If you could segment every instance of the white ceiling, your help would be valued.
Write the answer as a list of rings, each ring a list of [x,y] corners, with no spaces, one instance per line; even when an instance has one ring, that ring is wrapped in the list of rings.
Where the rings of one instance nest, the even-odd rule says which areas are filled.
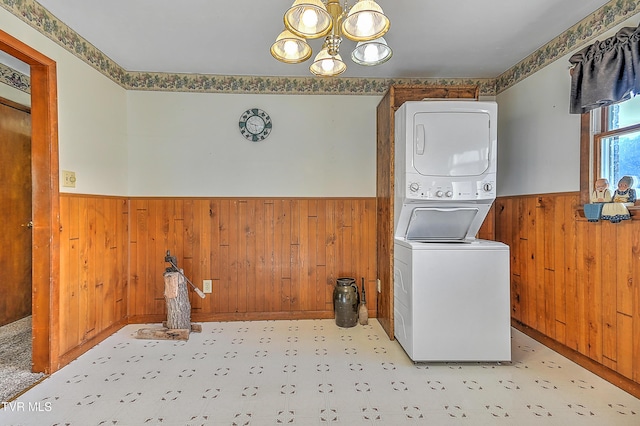
[[[266,76],[310,76],[308,69],[311,61],[295,65],[287,65],[274,60],[269,53],[270,46],[283,28],[282,14],[293,4],[291,0],[37,0],[51,13],[128,71]],[[354,64],[348,59],[355,43],[344,39],[340,52],[348,66],[345,77],[432,78],[492,78],[496,77],[605,4],[609,0],[377,0],[391,21],[391,28],[385,38],[394,51],[393,59],[378,67],[365,67]],[[316,54],[322,44],[321,40],[312,40],[310,44]]]

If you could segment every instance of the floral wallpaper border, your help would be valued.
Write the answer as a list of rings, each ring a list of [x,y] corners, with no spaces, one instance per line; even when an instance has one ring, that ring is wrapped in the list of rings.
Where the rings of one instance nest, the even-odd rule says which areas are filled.
[[[231,76],[192,74],[177,74],[128,72],[123,83],[124,88],[135,90],[201,92],[234,93],[287,94],[342,94],[365,95],[381,95],[385,93],[389,86],[394,84],[411,85],[425,85],[444,86],[467,85],[479,86],[479,92],[483,95],[490,95],[495,93],[495,79],[446,79],[440,78],[408,79],[339,78],[326,79],[311,77],[271,77],[249,76]]]
[[[390,85],[478,85],[480,95],[495,96],[572,50],[589,41],[631,16],[640,12],[640,0],[611,0],[601,8],[551,41],[497,78],[489,79],[462,79],[430,78],[392,79],[357,78],[342,78],[324,79],[313,77],[285,77],[229,76],[205,74],[183,74],[131,72],[125,70],[90,43],[72,30],[34,0],[0,0],[1,6],[126,89],[133,90],[220,93],[310,94],[382,95]],[[5,72],[1,71],[0,82],[15,86],[14,77],[4,78]],[[17,83],[20,87],[25,80],[19,78]]]
[[[584,19],[508,70],[496,78],[496,94],[500,93],[568,53],[584,45],[618,24],[636,14],[640,13],[640,0],[611,0],[602,7]]]
[[[26,93],[30,93],[30,77],[15,70],[14,69],[3,64],[0,64],[0,82]]]

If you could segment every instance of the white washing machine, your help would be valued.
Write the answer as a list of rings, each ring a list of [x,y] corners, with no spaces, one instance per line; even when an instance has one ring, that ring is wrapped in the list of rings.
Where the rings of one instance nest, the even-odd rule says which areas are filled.
[[[498,242],[482,240],[454,243],[426,243],[396,239],[394,246],[394,335],[411,359],[416,362],[471,361],[511,361],[509,246]]]

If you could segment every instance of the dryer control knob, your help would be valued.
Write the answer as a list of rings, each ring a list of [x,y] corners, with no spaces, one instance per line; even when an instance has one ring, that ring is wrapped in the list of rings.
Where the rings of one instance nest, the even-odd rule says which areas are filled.
[[[415,182],[411,183],[410,182],[409,188],[411,192],[417,192],[420,188],[419,184]]]
[[[492,184],[488,183],[485,183],[483,186],[484,191],[489,192],[493,189],[493,188]]]
[[[445,193],[446,197],[451,198],[453,196],[453,192],[452,191],[448,191]]]
[[[438,190],[436,193],[436,195],[439,199],[440,198],[443,196],[443,191]]]

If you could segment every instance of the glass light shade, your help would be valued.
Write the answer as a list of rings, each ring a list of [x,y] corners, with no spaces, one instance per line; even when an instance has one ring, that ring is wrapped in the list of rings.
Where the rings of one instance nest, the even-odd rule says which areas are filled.
[[[325,36],[331,31],[333,23],[332,17],[328,12],[326,7],[321,0],[295,0],[292,6],[284,13],[284,23],[286,28],[294,34],[305,39],[313,39]]]
[[[277,38],[270,50],[273,57],[282,62],[292,64],[303,62],[310,58],[312,53],[311,47],[309,45],[304,39],[295,35],[288,30],[284,30]]]
[[[361,0],[350,9],[346,19],[342,22],[342,34],[353,41],[369,41],[381,37],[389,30],[390,22],[379,5],[373,0]]]
[[[380,37],[380,38],[365,42],[359,42],[352,53],[352,59],[355,63],[366,66],[373,66],[381,64],[389,60],[392,55],[392,49],[387,44],[384,38]]]
[[[329,54],[327,49],[325,46],[316,56],[313,63],[310,67],[310,71],[315,75],[326,77],[336,76],[342,73],[346,70],[346,65],[339,54],[333,56]]]

